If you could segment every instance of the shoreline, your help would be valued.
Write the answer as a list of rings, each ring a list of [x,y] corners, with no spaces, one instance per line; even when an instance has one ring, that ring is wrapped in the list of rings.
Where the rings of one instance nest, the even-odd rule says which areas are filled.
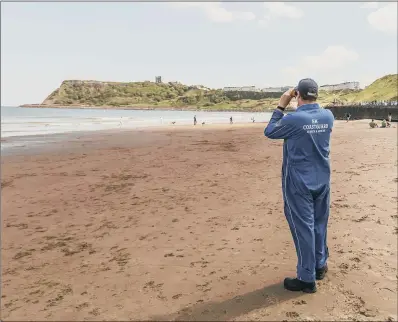
[[[221,124],[191,125],[187,124],[175,125],[171,124],[148,127],[117,129],[105,129],[89,131],[78,131],[58,133],[42,134],[38,134],[23,136],[17,136],[2,138],[0,143],[10,146],[1,148],[2,157],[40,154],[43,153],[63,153],[66,147],[81,147],[86,147],[88,143],[92,144],[98,141],[97,146],[106,140],[110,140],[115,144],[119,144],[124,145],[125,143],[116,141],[120,137],[125,137],[130,136],[134,138],[138,135],[149,136],[154,133],[160,133],[167,135],[172,133],[187,132],[206,133],[210,132],[219,133],[225,131],[250,130],[248,129],[258,128],[258,134],[262,136],[264,128],[269,122],[258,122],[252,123]],[[352,124],[363,124],[363,130],[368,129],[368,124],[369,120],[355,120],[349,122]],[[335,126],[342,126],[347,123],[345,121],[335,120]],[[381,128],[377,129],[372,129],[373,131],[384,130]]]
[[[270,112],[274,110],[274,107],[269,107],[262,109],[225,109],[199,109],[194,106],[181,107],[161,106],[124,106],[72,106],[51,105],[33,104],[24,104],[16,107],[23,108],[46,108],[69,109],[81,109],[120,110],[131,110],[160,111],[178,111],[201,112],[224,112],[255,113]]]

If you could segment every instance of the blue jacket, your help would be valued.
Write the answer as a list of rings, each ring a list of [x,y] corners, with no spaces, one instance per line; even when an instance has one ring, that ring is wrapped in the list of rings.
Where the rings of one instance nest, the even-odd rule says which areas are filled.
[[[293,169],[294,173],[293,176],[303,183],[307,189],[312,191],[320,189],[323,186],[330,183],[330,163],[329,159],[330,145],[330,138],[334,121],[334,117],[331,111],[327,109],[323,109],[317,104],[308,104],[300,106],[294,113],[285,115],[278,109],[275,110],[267,126],[264,131],[264,135],[271,139],[284,139],[283,154],[283,162],[282,171]]]

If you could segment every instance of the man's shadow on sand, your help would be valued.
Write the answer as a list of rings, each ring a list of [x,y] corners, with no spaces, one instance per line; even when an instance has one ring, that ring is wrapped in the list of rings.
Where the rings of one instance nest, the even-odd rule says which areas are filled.
[[[297,298],[305,294],[301,292],[289,292],[283,288],[283,283],[277,283],[265,287],[258,290],[241,295],[235,297],[221,302],[216,302],[200,303],[183,309],[173,314],[162,316],[155,316],[151,317],[151,320],[162,321],[224,321],[235,318],[261,308],[266,308],[280,303],[286,301]]]

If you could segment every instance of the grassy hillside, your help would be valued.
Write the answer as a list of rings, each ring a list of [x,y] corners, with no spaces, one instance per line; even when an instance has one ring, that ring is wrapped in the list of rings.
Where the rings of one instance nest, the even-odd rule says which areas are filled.
[[[398,100],[398,74],[393,74],[391,75],[387,75],[383,77],[378,79],[366,88],[358,93],[352,93],[349,95],[347,95],[347,99],[357,102],[362,101],[387,100]]]
[[[271,93],[253,93],[253,98],[240,99],[239,94],[228,94],[218,89],[206,89],[202,87],[185,85],[178,83],[164,83],[158,84],[151,82],[134,82],[128,83],[68,80],[62,83],[60,87],[48,96],[42,104],[49,106],[95,106],[124,107],[142,108],[146,107],[153,108],[187,108],[206,110],[238,110],[259,111],[277,106],[279,94]],[[345,103],[378,100],[397,100],[397,74],[393,75],[388,75],[377,80],[368,87],[361,91],[342,91],[330,92],[320,91],[320,95],[318,100],[321,105],[331,104],[335,101]]]
[[[242,100],[232,100],[226,96],[222,90],[212,89],[205,90],[194,86],[189,86],[177,83],[163,83],[159,84],[151,82],[141,82],[123,83],[109,82],[87,81],[78,81],[70,80],[62,83],[59,89],[57,89],[43,101],[42,105],[77,106],[100,106],[123,107],[161,107],[184,108],[190,107],[205,110],[240,110],[244,109],[253,110],[259,110],[264,109],[264,105],[274,106],[278,99]]]
[[[323,105],[331,104],[335,98],[339,102],[347,104],[358,102],[366,102],[384,100],[398,100],[398,74],[391,74],[378,79],[371,84],[366,88],[360,91],[342,91],[332,92],[320,94],[323,100]]]

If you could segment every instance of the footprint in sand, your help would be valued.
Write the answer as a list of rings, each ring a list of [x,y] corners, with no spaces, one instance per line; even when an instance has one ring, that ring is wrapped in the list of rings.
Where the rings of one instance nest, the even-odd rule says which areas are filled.
[[[84,302],[84,303],[77,305],[75,308],[79,311],[90,306],[89,305],[87,302]]]
[[[181,296],[182,298],[182,294],[175,294],[177,295],[173,295],[172,298],[173,299],[175,300],[180,298]]]
[[[339,265],[339,268],[344,272],[349,269],[349,265],[345,263],[343,263]]]
[[[145,290],[149,290],[161,292],[162,288],[163,284],[164,285],[163,283],[155,284],[155,283],[153,280],[148,282],[144,285],[143,289]]]
[[[97,308],[93,309],[93,310],[88,313],[95,316],[97,316],[101,313],[100,312],[98,308]]]
[[[293,311],[291,312],[286,312],[286,316],[290,318],[298,318],[300,316],[297,312]]]

